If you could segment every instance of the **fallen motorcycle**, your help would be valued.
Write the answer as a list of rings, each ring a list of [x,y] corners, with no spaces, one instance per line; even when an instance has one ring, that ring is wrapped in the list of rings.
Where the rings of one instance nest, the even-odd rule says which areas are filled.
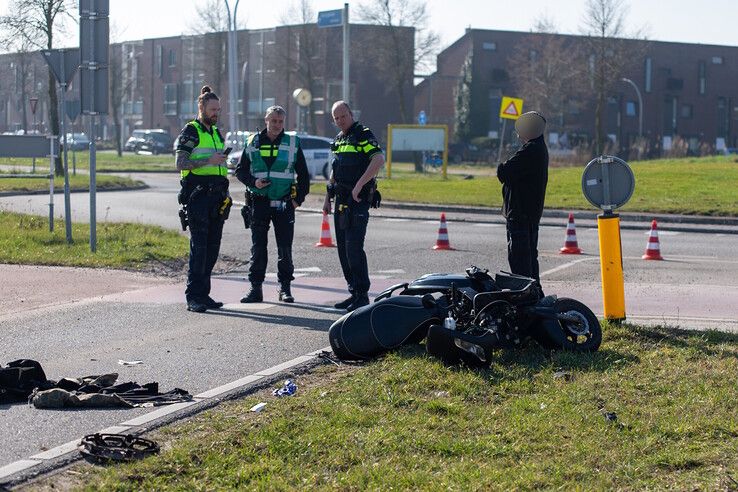
[[[334,323],[329,330],[329,339],[334,352],[340,358],[346,360],[368,359],[407,344],[418,343],[425,339],[427,352],[453,365],[462,361],[470,365],[487,365],[491,360],[492,350],[520,347],[532,339],[547,349],[578,351],[596,351],[601,343],[602,333],[600,324],[593,312],[584,304],[573,299],[542,295],[541,287],[534,279],[499,271],[493,277],[486,271],[473,266],[466,270],[466,274],[427,274],[409,283],[395,285],[380,293],[373,303],[346,314]]]

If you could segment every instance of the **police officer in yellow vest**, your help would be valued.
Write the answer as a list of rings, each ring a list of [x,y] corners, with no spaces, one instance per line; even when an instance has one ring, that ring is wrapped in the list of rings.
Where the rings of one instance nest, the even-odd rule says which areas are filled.
[[[211,284],[210,279],[212,270],[218,258],[224,222],[227,218],[232,203],[228,191],[228,182],[224,151],[224,140],[216,125],[221,108],[218,96],[209,87],[204,85],[198,98],[198,118],[188,123],[181,132],[178,138],[176,152],[176,166],[181,172],[181,179],[182,188],[179,195],[179,201],[183,208],[180,214],[184,227],[189,226],[191,233],[189,267],[186,291],[187,309],[196,312],[201,312],[222,307],[223,302],[217,302],[210,297]]]
[[[284,131],[286,112],[281,106],[272,106],[266,109],[265,119],[266,129],[250,136],[235,172],[236,177],[247,186],[247,200],[250,205],[250,226],[252,237],[251,258],[248,277],[251,284],[250,292],[241,299],[242,303],[263,302],[262,284],[265,277],[268,257],[267,253],[268,231],[272,222],[278,251],[277,272],[280,285],[278,296],[280,301],[290,303],[295,302],[290,287],[293,276],[292,246],[294,231],[295,209],[301,205],[309,191],[310,181],[305,159],[298,136]]]
[[[369,303],[368,293],[370,288],[367,259],[364,250],[364,244],[369,218],[369,208],[378,206],[380,197],[376,187],[376,176],[385,162],[380,146],[371,130],[354,120],[354,116],[347,102],[341,100],[334,103],[331,109],[334,122],[340,130],[332,145],[332,149],[336,157],[333,163],[332,171],[323,207],[324,213],[331,213],[331,198],[335,198],[334,219],[339,260],[351,296],[336,304],[336,308],[352,311]]]

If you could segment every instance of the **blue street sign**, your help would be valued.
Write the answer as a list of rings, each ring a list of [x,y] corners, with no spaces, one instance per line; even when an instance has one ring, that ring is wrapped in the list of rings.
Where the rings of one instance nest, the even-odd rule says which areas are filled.
[[[426,125],[427,121],[426,114],[424,110],[421,110],[418,115],[418,124],[421,125]]]
[[[318,21],[317,23],[318,27],[328,27],[341,26],[343,23],[342,16],[343,18],[343,9],[337,9],[339,10],[323,11],[318,13]]]

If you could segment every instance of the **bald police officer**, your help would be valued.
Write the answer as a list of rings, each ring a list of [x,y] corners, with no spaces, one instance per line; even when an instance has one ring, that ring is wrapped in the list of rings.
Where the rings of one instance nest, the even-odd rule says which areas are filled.
[[[336,308],[352,311],[369,303],[368,295],[370,284],[366,255],[364,251],[364,244],[369,218],[369,208],[378,197],[375,179],[384,162],[384,157],[375,137],[369,128],[354,120],[354,116],[348,104],[343,100],[333,103],[332,114],[335,124],[340,130],[332,145],[332,149],[336,156],[333,164],[328,193],[326,195],[323,208],[324,212],[331,213],[331,196],[335,196],[334,221],[339,259],[350,295],[347,299],[336,304]]]

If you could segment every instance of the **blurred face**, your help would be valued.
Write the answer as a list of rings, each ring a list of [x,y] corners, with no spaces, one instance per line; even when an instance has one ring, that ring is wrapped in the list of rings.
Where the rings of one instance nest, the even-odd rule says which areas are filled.
[[[265,117],[265,121],[267,133],[271,139],[275,138],[283,131],[285,122],[285,115],[277,112],[273,112]]]
[[[332,115],[335,124],[341,131],[345,132],[351,127],[354,122],[352,113],[346,105],[339,105],[333,109]]]
[[[202,121],[207,125],[211,126],[217,123],[219,114],[221,110],[220,101],[213,99],[207,101],[202,113]]]

